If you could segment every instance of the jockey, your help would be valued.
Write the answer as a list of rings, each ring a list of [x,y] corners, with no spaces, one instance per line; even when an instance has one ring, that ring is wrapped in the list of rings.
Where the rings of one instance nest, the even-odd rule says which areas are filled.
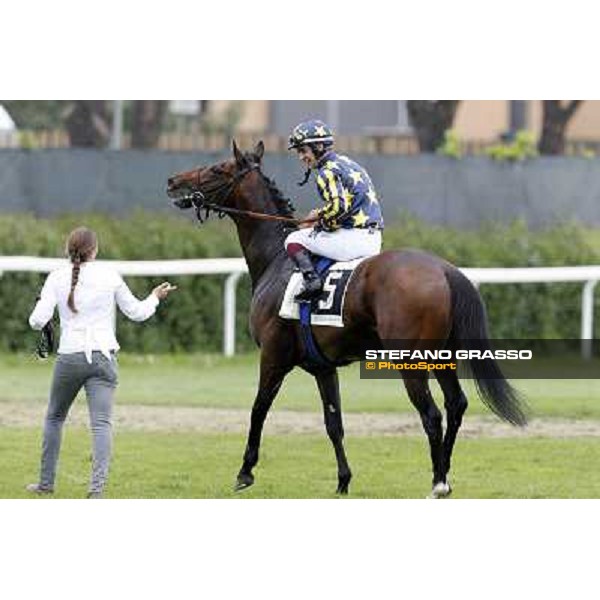
[[[289,139],[288,150],[296,149],[299,159],[307,168],[304,180],[300,185],[304,185],[310,177],[311,170],[315,171],[317,190],[324,204],[321,208],[312,210],[306,218],[315,220],[315,225],[308,224],[286,237],[285,244],[287,253],[301,271],[304,279],[304,290],[295,297],[300,301],[307,301],[318,295],[323,287],[323,281],[313,268],[310,253],[341,261],[348,261],[377,254],[381,251],[383,223],[382,214],[375,189],[367,172],[358,164],[349,158],[338,154],[333,149],[334,140],[332,130],[320,120],[310,120],[296,125]]]

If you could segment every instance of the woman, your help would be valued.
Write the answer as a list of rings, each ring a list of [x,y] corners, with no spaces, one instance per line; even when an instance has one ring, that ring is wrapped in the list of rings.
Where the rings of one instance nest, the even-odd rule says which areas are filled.
[[[299,160],[307,168],[302,186],[307,182],[313,170],[316,175],[317,190],[324,206],[310,212],[307,219],[316,223],[314,227],[308,226],[293,232],[285,240],[286,251],[304,277],[304,290],[295,297],[299,301],[307,301],[319,295],[324,283],[313,267],[310,254],[315,254],[339,261],[348,261],[377,254],[381,251],[383,223],[382,213],[374,186],[366,170],[352,159],[335,153],[333,132],[323,121],[311,120],[298,124],[290,134],[288,150],[296,150]]]
[[[86,390],[93,440],[93,460],[88,498],[101,498],[107,480],[112,448],[111,420],[114,392],[117,385],[118,367],[116,357],[119,345],[115,336],[115,305],[129,318],[135,321],[144,321],[153,315],[159,302],[177,287],[165,282],[155,288],[145,300],[139,301],[131,292],[121,276],[110,267],[95,262],[98,246],[96,233],[82,226],[70,233],[65,248],[72,265],[60,268],[48,275],[39,299],[29,319],[32,329],[40,330],[50,320],[57,305],[60,317],[61,335],[45,422],[39,483],[28,484],[26,489],[33,494],[53,494],[63,425],[73,401],[82,387]]]

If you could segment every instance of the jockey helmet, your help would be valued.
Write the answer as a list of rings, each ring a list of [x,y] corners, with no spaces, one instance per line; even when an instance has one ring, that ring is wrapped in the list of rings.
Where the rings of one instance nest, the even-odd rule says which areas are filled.
[[[308,145],[316,143],[322,143],[326,146],[331,146],[334,141],[333,133],[327,124],[320,120],[310,120],[299,123],[293,130],[289,138],[288,146],[288,150],[295,149],[303,145]]]

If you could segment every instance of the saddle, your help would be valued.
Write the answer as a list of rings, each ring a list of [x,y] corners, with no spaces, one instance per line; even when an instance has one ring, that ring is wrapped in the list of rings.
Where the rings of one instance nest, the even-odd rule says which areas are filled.
[[[355,268],[364,258],[346,262],[336,262],[329,258],[314,256],[313,263],[316,271],[322,278],[324,283],[322,292],[310,301],[298,302],[295,297],[303,287],[303,276],[297,269],[291,276],[287,286],[279,313],[281,318],[300,320],[302,337],[304,341],[305,353],[305,361],[308,367],[315,369],[329,368],[337,366],[324,356],[312,334],[312,325],[343,327],[343,312],[345,296],[348,285]]]

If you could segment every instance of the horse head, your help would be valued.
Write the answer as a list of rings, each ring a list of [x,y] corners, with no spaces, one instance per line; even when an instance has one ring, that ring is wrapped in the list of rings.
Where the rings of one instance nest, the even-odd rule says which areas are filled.
[[[247,175],[255,171],[259,171],[264,151],[264,143],[260,140],[251,152],[241,152],[234,139],[233,144],[233,157],[225,161],[204,167],[200,167],[173,175],[168,179],[167,194],[178,208],[183,210],[195,207],[199,218],[201,209],[206,210],[206,216],[211,209],[222,214],[229,208],[234,208],[234,192],[244,181]]]

